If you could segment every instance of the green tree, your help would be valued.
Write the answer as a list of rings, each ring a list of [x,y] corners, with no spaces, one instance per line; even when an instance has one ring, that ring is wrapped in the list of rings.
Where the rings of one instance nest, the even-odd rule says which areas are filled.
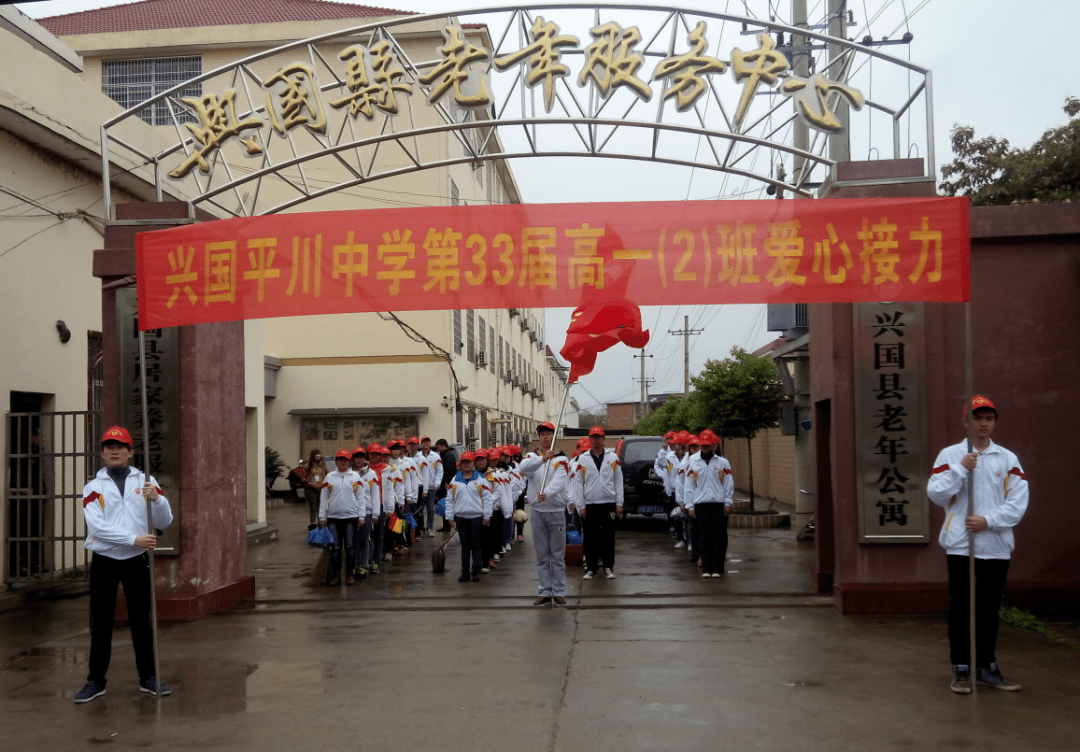
[[[779,417],[779,404],[786,399],[779,376],[771,359],[759,357],[735,346],[731,351],[731,357],[720,361],[708,361],[703,372],[692,380],[703,404],[705,424],[713,428],[719,436],[726,438],[743,438],[747,440],[750,465],[749,489],[752,509],[755,501],[753,485],[751,441],[759,430],[777,425]]]
[[[703,399],[697,392],[692,392],[689,397],[673,396],[658,409],[638,422],[634,429],[637,435],[662,435],[672,430],[687,430],[693,432],[701,431],[706,425]]]
[[[1028,149],[1011,148],[1008,140],[990,136],[976,140],[974,129],[968,126],[955,126],[950,134],[955,158],[953,162],[942,167],[941,192],[949,196],[963,195],[970,197],[972,206],[1005,205],[1017,202],[1063,202],[1080,200],[1080,117],[1080,98],[1068,97],[1063,108],[1071,120],[1064,126],[1047,130],[1040,139]]]

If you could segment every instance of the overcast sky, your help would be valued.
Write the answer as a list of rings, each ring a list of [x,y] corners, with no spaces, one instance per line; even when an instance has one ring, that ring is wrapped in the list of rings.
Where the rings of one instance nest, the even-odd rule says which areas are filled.
[[[1028,4],[1002,0],[861,0],[849,4],[857,23],[849,35],[857,40],[868,34],[865,24],[870,17],[869,33],[876,38],[892,33],[894,39],[908,27],[914,38],[910,45],[890,47],[887,52],[933,70],[935,135],[938,169],[952,159],[948,133],[954,124],[973,125],[978,137],[992,135],[1007,138],[1013,146],[1028,147],[1048,128],[1068,121],[1061,108],[1067,96],[1080,96],[1080,63],[1067,34],[1080,27],[1080,3],[1075,0],[1045,0]],[[683,339],[667,332],[683,328],[684,316],[689,315],[691,328],[705,331],[691,339],[691,373],[699,371],[707,359],[725,357],[734,344],[753,350],[776,336],[765,331],[764,306],[672,306],[643,308],[643,324],[652,330],[652,341],[646,349],[646,376],[655,380],[649,390],[657,393],[683,390]],[[639,163],[604,162],[603,180],[550,181],[550,161],[520,160],[512,166],[527,203],[647,200],[714,199],[722,189],[719,177],[705,171],[667,166],[651,168]],[[599,357],[597,369],[572,392],[584,410],[603,402],[637,400],[640,368],[634,352],[621,345]],[[768,14],[769,3],[762,0],[677,3],[670,0],[653,0],[657,7],[705,8],[758,17]],[[121,3],[96,0],[51,0],[17,6],[30,17],[50,16]],[[465,2],[458,4],[444,0],[389,0],[369,4],[425,13],[495,6],[503,3]],[[548,310],[546,335],[553,350],[559,350],[569,319],[569,309]],[[822,15],[821,0],[808,0],[811,20]],[[623,27],[634,24],[632,10],[619,14]],[[788,1],[772,2],[786,17]],[[910,15],[910,27],[903,26],[905,15]]]

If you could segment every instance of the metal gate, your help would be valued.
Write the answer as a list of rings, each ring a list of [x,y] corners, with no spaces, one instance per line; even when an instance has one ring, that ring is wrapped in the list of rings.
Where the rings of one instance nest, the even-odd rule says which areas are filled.
[[[8,413],[7,418],[7,474],[5,484],[5,548],[7,556],[7,582],[18,582],[67,579],[87,579],[89,571],[89,555],[83,547],[85,524],[82,513],[83,486],[99,467],[96,438],[101,432],[101,414],[97,412],[64,412]]]

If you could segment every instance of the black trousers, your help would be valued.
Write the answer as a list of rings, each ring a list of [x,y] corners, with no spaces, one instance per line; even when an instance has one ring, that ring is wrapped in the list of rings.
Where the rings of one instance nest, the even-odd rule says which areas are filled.
[[[493,511],[489,526],[482,526],[479,534],[480,538],[481,559],[485,567],[492,559],[495,553],[499,553],[501,546],[501,542],[502,516],[501,511],[497,512]]]
[[[976,666],[985,668],[996,661],[995,651],[998,631],[1000,603],[1005,584],[1010,560],[975,559],[975,588]],[[968,561],[967,556],[947,555],[950,604],[948,622],[951,662],[955,664],[970,664]]]
[[[478,576],[482,567],[481,550],[481,532],[484,528],[482,518],[459,518],[455,519],[456,526],[461,543],[461,572],[463,576]]]
[[[596,572],[601,559],[605,568],[613,569],[615,557],[615,522],[616,504],[612,503],[590,504],[585,507],[585,516],[583,520],[583,537],[585,562],[587,571]]]
[[[150,618],[150,577],[148,556],[144,554],[120,561],[94,552],[91,562],[90,577],[91,607],[91,647],[87,680],[105,687],[107,671],[110,663],[115,610],[119,584],[123,584],[139,681],[145,681],[154,675],[154,658],[152,628]]]
[[[725,514],[725,505],[721,502],[696,503],[694,509],[696,516],[696,542],[702,563],[703,573],[723,573],[728,543],[728,518]]]
[[[359,518],[330,518],[326,521],[334,529],[335,537],[331,549],[331,579],[339,577],[341,573],[342,561],[342,550],[344,547],[346,562],[346,572],[351,575],[356,568],[357,558],[356,536]]]

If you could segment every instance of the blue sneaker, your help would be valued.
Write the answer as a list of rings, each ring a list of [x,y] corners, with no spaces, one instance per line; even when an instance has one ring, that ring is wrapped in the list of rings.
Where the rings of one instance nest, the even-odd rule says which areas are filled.
[[[74,702],[77,704],[87,703],[106,693],[105,687],[93,681],[88,681],[85,685],[74,697]]]
[[[144,681],[140,681],[139,684],[141,692],[153,695],[157,694],[159,688],[158,685],[157,678],[153,676]],[[171,694],[171,688],[166,683],[161,683],[160,688],[160,696],[167,696]]]

